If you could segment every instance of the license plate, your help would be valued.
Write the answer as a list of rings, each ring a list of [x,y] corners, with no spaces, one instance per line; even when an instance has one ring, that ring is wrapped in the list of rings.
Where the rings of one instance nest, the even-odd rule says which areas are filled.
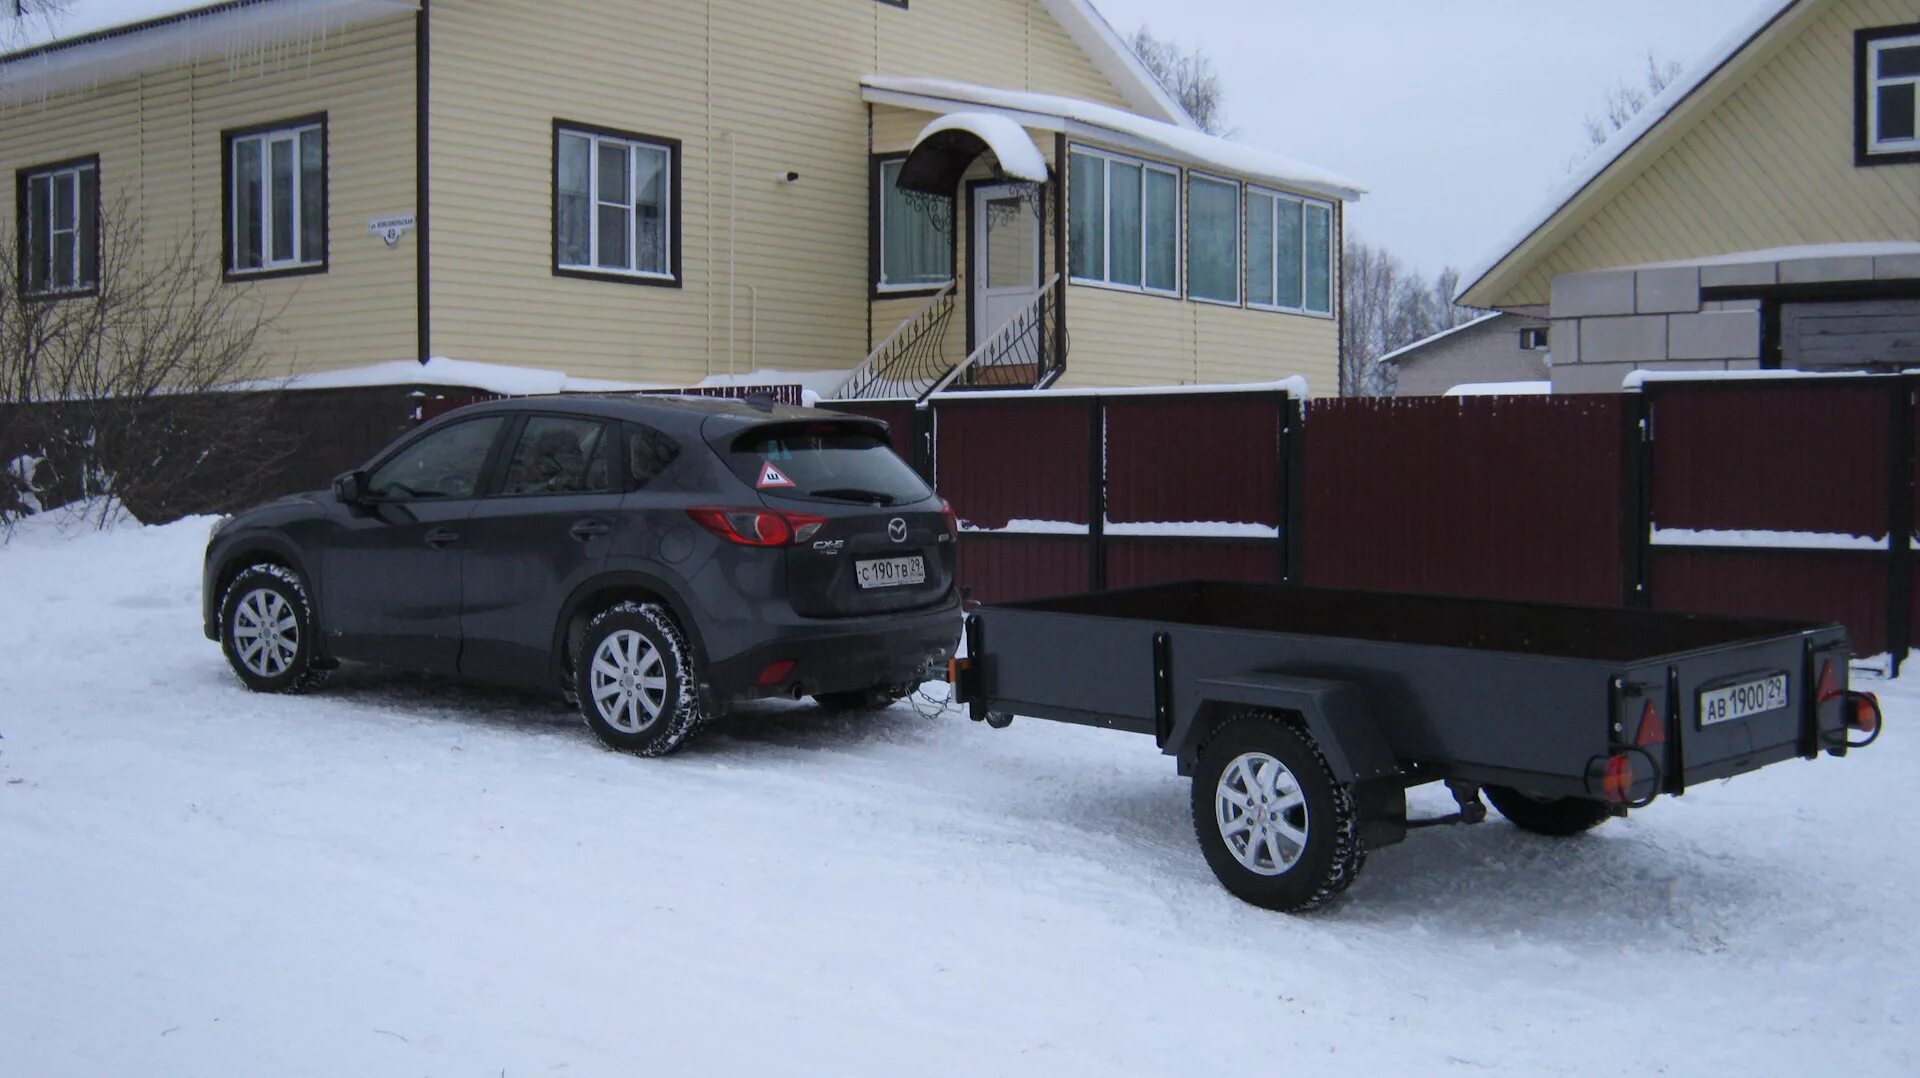
[[[920,556],[856,561],[854,565],[858,586],[863,589],[871,589],[917,585],[925,583],[926,577],[924,558]]]
[[[1779,674],[1742,683],[1701,692],[1699,698],[1699,724],[1703,727],[1736,720],[1787,707],[1788,675]]]

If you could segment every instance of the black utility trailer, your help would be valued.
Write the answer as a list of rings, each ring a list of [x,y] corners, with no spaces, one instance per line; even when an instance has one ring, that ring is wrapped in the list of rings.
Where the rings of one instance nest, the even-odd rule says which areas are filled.
[[[1874,696],[1848,690],[1849,641],[1842,626],[1624,610],[1204,581],[983,607],[967,617],[967,658],[956,660],[950,676],[973,718],[1003,727],[1015,714],[1149,734],[1192,780],[1195,834],[1211,867],[1229,891],[1256,905],[1288,911],[1311,909],[1346,889],[1370,849],[1399,842],[1413,826],[1484,819],[1480,791],[1516,826],[1549,835],[1572,835],[1697,784],[1796,757],[1841,756],[1876,739],[1882,718]],[[1440,820],[1408,821],[1405,790],[1435,780],[1447,783],[1461,810]]]

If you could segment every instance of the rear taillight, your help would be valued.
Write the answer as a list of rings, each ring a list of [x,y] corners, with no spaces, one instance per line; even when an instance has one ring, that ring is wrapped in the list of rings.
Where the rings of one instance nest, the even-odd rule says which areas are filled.
[[[949,535],[957,537],[960,529],[957,515],[949,503],[943,500],[941,504],[941,512],[945,520]]]
[[[1644,706],[1633,744],[1643,747],[1664,744],[1666,737],[1665,725],[1654,702],[1649,699]]]
[[[1852,697],[1852,713],[1848,718],[1848,724],[1852,729],[1871,735],[1878,732],[1880,721],[1880,708],[1876,695],[1869,693],[1854,693]]]
[[[1607,801],[1617,804],[1626,804],[1632,800],[1632,789],[1634,782],[1634,774],[1631,757],[1625,754],[1615,754],[1608,759],[1603,770],[1602,792]]]
[[[826,518],[808,514],[786,513],[766,509],[702,507],[688,509],[687,513],[696,522],[719,537],[738,544],[759,547],[777,547],[809,540],[826,525]]]

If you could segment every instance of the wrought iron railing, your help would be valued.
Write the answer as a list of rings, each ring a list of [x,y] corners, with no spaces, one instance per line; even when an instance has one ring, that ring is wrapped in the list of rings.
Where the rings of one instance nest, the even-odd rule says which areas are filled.
[[[1000,389],[1042,389],[1052,384],[1064,371],[1068,340],[1060,312],[1061,277],[1056,273],[1044,283],[1031,302],[1006,322],[960,364],[928,389],[921,399],[941,391]]]
[[[837,399],[923,398],[954,367],[945,350],[945,338],[956,307],[956,284],[950,281],[913,316],[904,322],[863,361],[836,395]]]

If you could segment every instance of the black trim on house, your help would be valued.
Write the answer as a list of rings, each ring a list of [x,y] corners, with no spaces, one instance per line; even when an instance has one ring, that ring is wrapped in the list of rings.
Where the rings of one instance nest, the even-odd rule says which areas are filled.
[[[1871,134],[1868,129],[1868,67],[1869,47],[1873,42],[1898,37],[1920,36],[1920,23],[1862,29],[1855,32],[1854,90],[1855,136],[1855,167],[1920,163],[1920,150],[1885,153],[1871,153]]]
[[[98,296],[100,289],[100,278],[104,275],[102,236],[102,215],[103,189],[99,154],[90,154],[54,162],[25,167],[16,171],[16,278],[23,300],[49,302]],[[31,244],[29,240],[29,181],[34,176],[91,166],[94,177],[94,203],[90,234],[84,238],[92,243],[94,256],[94,280],[84,288],[34,291],[29,288]]]
[[[417,347],[419,360],[423,365],[431,356],[430,174],[429,132],[430,112],[430,71],[429,0],[422,0],[416,18],[416,206],[415,211]]]
[[[229,283],[242,283],[328,273],[330,266],[331,215],[330,193],[331,147],[328,113],[322,112],[222,130],[221,135],[222,278]],[[317,262],[279,269],[235,270],[234,265],[233,236],[233,143],[237,139],[318,125],[320,129],[322,154],[320,208],[321,220],[320,252]],[[302,207],[295,206],[297,217]]]
[[[949,220],[950,271],[948,281],[941,284],[897,289],[881,289],[882,262],[882,222],[883,206],[882,167],[888,162],[905,160],[908,155],[903,153],[871,153],[870,158],[869,256],[870,301],[931,297],[958,277],[958,246],[957,225],[959,219],[957,201],[953,195],[948,196],[950,205]]]
[[[1067,315],[1067,299],[1071,284],[1068,259],[1069,224],[1067,210],[1070,190],[1069,181],[1069,143],[1065,132],[1055,134],[1055,160],[1052,172],[1056,194],[1054,201],[1054,254],[1055,272],[1058,276],[1053,347],[1058,375],[1055,382],[1065,374],[1068,350]]]
[[[679,289],[683,287],[682,256],[682,171],[683,143],[677,139],[555,118],[552,122],[550,177],[550,257],[553,276],[641,286]],[[559,258],[559,203],[558,178],[560,139],[563,132],[651,145],[667,150],[669,157],[669,277],[647,276],[620,272],[563,267]]]
[[[877,0],[880,4],[897,7],[905,11],[909,6],[909,0]]]

